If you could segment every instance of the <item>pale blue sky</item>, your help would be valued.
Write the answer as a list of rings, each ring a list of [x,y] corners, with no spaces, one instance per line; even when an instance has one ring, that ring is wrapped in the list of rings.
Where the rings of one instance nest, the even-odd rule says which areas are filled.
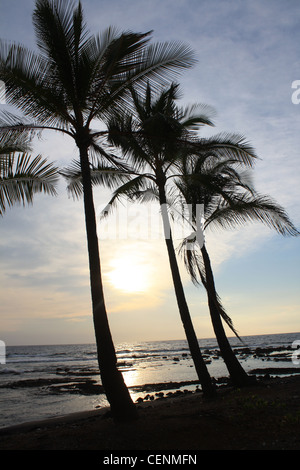
[[[180,81],[184,104],[199,102],[213,106],[217,112],[214,129],[206,130],[204,136],[226,131],[243,134],[255,148],[260,158],[254,173],[254,179],[259,190],[270,195],[283,205],[298,228],[300,224],[299,200],[300,196],[300,106],[292,103],[292,82],[300,79],[300,4],[298,0],[185,0],[104,0],[81,0],[91,32],[96,33],[113,24],[120,30],[153,31],[153,41],[177,40],[187,43],[196,51],[198,64],[182,75]],[[31,208],[14,207],[1,220],[0,252],[1,270],[0,339],[9,344],[29,344],[94,342],[82,203],[68,198],[62,181],[58,198],[37,196]],[[284,238],[262,226],[252,225],[238,231],[207,234],[207,241],[216,275],[216,284],[229,314],[241,335],[300,331],[299,322],[300,307],[299,288],[299,239]],[[100,246],[107,305],[113,335],[116,342],[184,338],[175,300],[163,240],[126,239],[120,240],[100,239]],[[34,0],[0,0],[0,37],[20,42],[32,48],[35,46],[31,17]],[[148,273],[151,289],[143,294],[122,291],[110,283],[117,259],[127,254],[138,253],[141,259],[137,260]],[[198,337],[213,337],[203,289],[193,287],[183,271],[187,294]],[[35,150],[63,165],[76,156],[76,151],[69,141],[47,133],[42,142],[37,142]],[[95,195],[96,208],[108,202],[109,193],[98,188]]]

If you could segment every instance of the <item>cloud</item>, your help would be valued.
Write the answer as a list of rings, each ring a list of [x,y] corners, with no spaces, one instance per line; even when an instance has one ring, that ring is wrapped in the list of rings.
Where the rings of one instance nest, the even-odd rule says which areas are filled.
[[[88,24],[92,32],[102,31],[111,24],[122,30],[145,31],[153,30],[153,41],[177,40],[190,44],[197,54],[198,64],[178,77],[183,93],[182,104],[202,102],[215,107],[217,114],[215,121],[216,127],[204,130],[202,136],[224,132],[242,133],[255,148],[260,159],[254,171],[254,180],[260,192],[270,195],[285,207],[295,224],[299,226],[300,122],[300,106],[291,103],[292,81],[300,79],[299,62],[299,2],[247,0],[222,1],[172,0],[116,0],[110,1],[82,0]],[[35,343],[40,329],[48,325],[50,337],[71,337],[70,321],[75,318],[82,325],[91,317],[88,260],[82,200],[74,201],[68,197],[63,181],[57,198],[36,196],[33,207],[23,209],[15,207],[0,220],[1,228],[0,252],[1,258],[1,330],[17,331],[20,342],[25,326],[29,339],[32,328]],[[165,335],[183,337],[180,324],[173,326],[178,314],[164,241],[160,239],[150,241],[145,238],[118,240],[104,237],[100,226],[99,238],[105,288],[114,334],[124,337],[128,322],[132,328],[127,337]],[[257,257],[263,256],[263,247],[273,243],[277,236],[263,226],[251,225],[237,231],[207,232],[208,248],[220,282],[230,278],[230,261],[246,257],[250,270]],[[150,265],[154,284],[152,292],[144,297],[119,292],[108,283],[106,273],[111,270],[110,261],[125,253],[144,253],[143,262]],[[34,1],[2,0],[1,36],[35,47],[31,18]],[[77,157],[77,151],[70,139],[47,131],[40,141],[35,142],[34,154],[39,153],[62,166]],[[98,187],[95,191],[95,205],[98,209],[109,201],[110,193]],[[297,325],[295,313],[297,304],[296,300],[292,309],[286,302],[286,325]],[[250,318],[253,313],[250,307],[245,312],[245,324],[255,335],[255,321]],[[283,275],[286,286],[290,286],[288,264],[292,267],[295,257],[290,255]],[[199,294],[197,290],[192,298],[197,312]],[[188,277],[183,268],[183,278],[186,286],[190,286]],[[132,220],[132,232],[139,230],[137,221]],[[274,304],[268,295],[266,301],[271,312]],[[261,320],[259,331],[263,329],[263,308],[259,310]],[[275,318],[279,329],[284,327],[279,315]],[[232,291],[228,291],[228,298],[235,306]],[[138,317],[143,318],[144,323],[132,325]],[[280,237],[280,248],[288,243]],[[266,318],[266,333],[270,323],[268,314]],[[165,325],[159,333],[157,325]],[[267,275],[272,279],[271,268]]]

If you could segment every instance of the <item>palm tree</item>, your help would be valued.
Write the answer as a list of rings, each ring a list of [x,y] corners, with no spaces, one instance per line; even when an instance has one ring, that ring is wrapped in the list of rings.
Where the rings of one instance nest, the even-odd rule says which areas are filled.
[[[115,420],[136,419],[137,412],[126,387],[121,373],[117,368],[116,356],[111,334],[104,300],[90,169],[92,158],[98,158],[103,166],[116,168],[116,161],[104,148],[102,144],[104,133],[100,131],[94,131],[95,122],[102,121],[108,117],[113,109],[129,107],[128,86],[134,83],[142,90],[146,79],[155,85],[167,82],[171,73],[190,67],[194,62],[193,54],[189,48],[181,44],[169,43],[149,45],[150,33],[137,33],[127,32],[120,34],[110,27],[99,36],[92,36],[85,25],[81,3],[76,6],[70,1],[37,0],[33,16],[33,22],[37,39],[38,53],[31,52],[21,45],[13,45],[2,42],[0,46],[0,76],[5,83],[7,104],[15,106],[31,119],[30,124],[20,123],[20,118],[16,118],[11,130],[30,129],[34,131],[49,129],[62,133],[70,137],[77,146],[82,176],[83,196],[89,260],[91,292],[95,332],[99,365],[102,382]]]
[[[183,110],[178,109],[173,103],[178,96],[178,86],[173,84],[168,89],[164,89],[159,93],[154,93],[149,84],[143,98],[132,87],[131,91],[136,113],[117,112],[109,123],[109,137],[111,143],[122,150],[127,165],[132,167],[128,172],[132,177],[128,181],[117,189],[107,207],[111,208],[122,197],[144,201],[152,197],[159,202],[162,213],[165,239],[170,265],[177,303],[188,343],[198,377],[201,384],[204,396],[211,396],[216,393],[200,349],[191,318],[185,295],[175,252],[167,205],[167,196],[168,180],[172,177],[174,169],[189,149],[189,143],[192,139],[192,133],[200,124],[210,124],[210,120],[203,114],[199,113],[200,108],[194,107]],[[106,216],[110,211],[105,209]]]
[[[195,285],[201,281],[207,291],[209,309],[213,327],[220,349],[221,354],[227,367],[233,384],[240,387],[253,383],[253,377],[248,376],[237,359],[230,345],[223,326],[222,318],[237,336],[238,335],[217,294],[209,255],[207,251],[203,233],[199,234],[198,231],[217,224],[222,227],[235,227],[249,221],[259,221],[268,225],[284,235],[298,235],[297,230],[289,219],[283,208],[278,205],[268,197],[257,194],[248,175],[240,171],[248,163],[238,160],[232,150],[220,159],[205,150],[197,158],[182,165],[182,176],[177,181],[177,186],[184,201],[192,213],[188,214],[193,230],[192,234],[183,241],[182,246],[186,266]],[[203,216],[203,221],[199,222],[199,216]],[[248,165],[253,162],[249,160]],[[201,206],[202,210],[197,211]]]
[[[268,223],[282,233],[295,233],[295,229],[282,209],[268,198],[254,195],[254,190],[248,177],[239,173],[237,167],[252,167],[256,159],[254,149],[246,143],[242,137],[234,135],[220,135],[207,139],[196,139],[188,130],[195,129],[203,124],[211,124],[209,118],[181,111],[174,105],[176,94],[176,87],[172,86],[168,91],[164,92],[153,102],[149,86],[144,101],[132,90],[138,118],[134,120],[132,115],[120,114],[110,121],[110,136],[112,143],[122,148],[123,152],[130,156],[136,176],[117,190],[110,202],[110,206],[122,196],[148,201],[150,197],[155,197],[160,202],[164,224],[165,236],[176,295],[181,316],[200,381],[203,380],[203,367],[200,350],[195,345],[197,341],[186,302],[178,269],[167,210],[170,205],[170,198],[167,194],[167,181],[179,174],[180,178],[176,185],[185,199],[185,203],[192,208],[192,219],[195,234],[199,225],[196,215],[198,206],[204,205],[208,225],[216,219],[218,223],[250,219],[258,219]],[[216,292],[211,264],[205,243],[201,244],[201,259],[195,249],[190,250],[190,238],[184,241],[189,248],[185,253],[185,261],[195,282],[195,266],[207,291],[211,318],[221,351],[233,382],[237,386],[253,384],[252,378],[248,376],[234,354],[225,333],[221,319],[222,317],[234,332],[238,336],[231,320],[226,313]]]
[[[201,354],[185,297],[178,267],[167,208],[170,204],[170,193],[173,189],[167,184],[173,179],[182,175],[182,163],[198,159],[199,148],[207,156],[213,155],[219,160],[225,155],[229,154],[237,162],[251,166],[256,157],[252,148],[238,136],[218,136],[212,139],[199,139],[194,133],[200,126],[213,124],[207,116],[208,107],[204,107],[204,113],[199,113],[203,106],[194,106],[183,109],[177,107],[174,102],[178,96],[178,85],[173,85],[168,89],[153,99],[149,85],[143,100],[133,89],[132,93],[137,115],[135,119],[132,114],[122,113],[114,116],[109,125],[111,142],[122,149],[128,161],[134,168],[130,171],[132,178],[116,190],[108,206],[104,211],[107,215],[109,209],[123,196],[148,202],[151,197],[159,201],[162,213],[166,242],[177,301],[182,321],[197,373],[205,393],[208,395],[212,393],[211,380]],[[78,180],[73,180],[71,187],[78,190]],[[216,179],[209,181],[213,188],[217,183]],[[95,178],[98,173],[95,168]],[[206,177],[206,185],[209,184]]]
[[[175,105],[178,86],[172,85],[168,90],[161,93],[156,100],[152,99],[150,86],[143,100],[132,90],[137,116],[135,120],[132,115],[120,114],[110,121],[110,137],[113,144],[119,146],[128,157],[128,161],[133,165],[132,175],[136,171],[136,176],[115,191],[114,195],[109,204],[110,208],[122,196],[148,201],[151,196],[159,201],[161,208],[165,233],[165,237],[178,306],[197,373],[203,389],[209,394],[211,393],[211,380],[203,361],[185,297],[178,267],[167,209],[170,205],[170,195],[174,195],[174,187],[168,185],[169,182],[182,176],[183,166],[200,160],[199,152],[210,165],[212,156],[217,162],[216,167],[222,164],[222,159],[226,156],[240,164],[251,166],[256,158],[254,151],[240,136],[230,135],[217,136],[209,139],[199,139],[195,132],[200,126],[213,124],[207,116],[208,107],[204,108],[204,114],[199,113],[199,109],[203,108],[195,105],[182,110]],[[220,176],[208,179],[208,175],[204,175],[205,187],[215,192],[220,188]],[[211,310],[215,306],[215,299],[212,294],[210,298]],[[206,280],[207,288],[212,289],[212,283]],[[222,315],[231,323],[223,308]],[[193,189],[191,185],[187,185],[189,192]],[[205,246],[202,251],[205,255]],[[218,302],[218,308],[222,307]]]
[[[58,176],[57,169],[52,164],[48,164],[45,159],[40,156],[33,157],[28,153],[30,149],[26,136],[21,135],[12,137],[6,134],[0,134],[0,215],[3,216],[7,208],[17,203],[32,203],[34,194],[41,192],[52,195],[56,195],[56,190],[55,188]]]

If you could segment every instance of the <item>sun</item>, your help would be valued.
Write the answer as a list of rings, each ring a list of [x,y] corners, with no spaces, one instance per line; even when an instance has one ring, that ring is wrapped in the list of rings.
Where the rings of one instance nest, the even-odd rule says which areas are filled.
[[[116,258],[110,263],[111,267],[110,271],[107,272],[107,277],[110,283],[114,288],[127,293],[140,293],[145,292],[149,289],[150,283],[150,274],[148,266],[143,263],[139,258],[131,255],[123,255],[120,257]]]

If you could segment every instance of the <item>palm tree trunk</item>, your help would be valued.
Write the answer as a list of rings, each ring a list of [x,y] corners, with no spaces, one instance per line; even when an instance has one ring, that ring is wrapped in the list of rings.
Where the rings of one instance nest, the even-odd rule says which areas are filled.
[[[241,387],[253,383],[252,379],[247,374],[237,359],[231,347],[225,332],[220,314],[217,307],[217,297],[215,287],[214,279],[209,256],[204,243],[201,248],[201,249],[205,270],[206,280],[206,284],[209,308],[214,331],[219,345],[221,354],[224,360],[232,381],[235,386]]]
[[[168,213],[166,207],[166,198],[164,188],[159,188],[159,195],[163,221],[165,239],[167,248],[171,271],[178,307],[188,343],[191,354],[198,377],[201,384],[204,396],[211,397],[215,395],[215,388],[213,384],[209,373],[200,350],[199,344],[193,325],[188,307],[185,296],[178,265],[170,227]]]
[[[111,407],[112,414],[115,421],[127,421],[137,418],[137,410],[133,403],[120,371],[117,368],[117,360],[114,346],[109,326],[104,298],[102,281],[95,212],[93,199],[92,188],[88,155],[88,149],[85,144],[80,147],[80,157],[84,198],[84,204],[86,228],[89,260],[91,292],[95,333],[99,366],[102,384]]]

